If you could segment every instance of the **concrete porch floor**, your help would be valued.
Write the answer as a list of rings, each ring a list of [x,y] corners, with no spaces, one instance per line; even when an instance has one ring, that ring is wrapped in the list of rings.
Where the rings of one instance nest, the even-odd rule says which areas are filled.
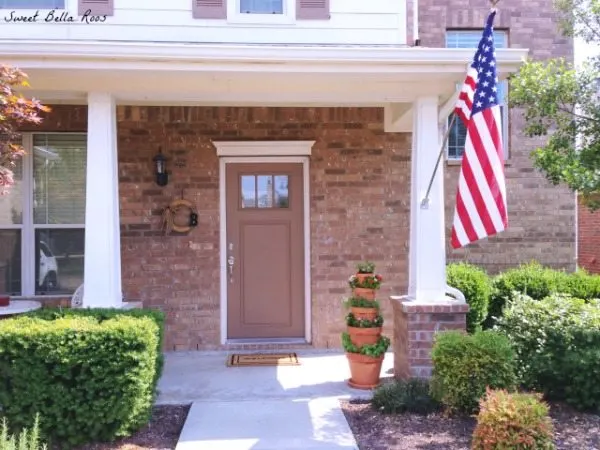
[[[338,352],[311,350],[298,350],[301,366],[263,367],[226,367],[227,352],[175,352],[166,354],[164,373],[159,383],[158,404],[193,403],[176,450],[210,450],[317,449],[324,450],[357,449],[356,443],[339,405],[339,400],[345,398],[369,398],[372,392],[350,389],[345,382],[350,376],[345,354]],[[392,377],[393,354],[387,353],[381,372],[382,377]]]

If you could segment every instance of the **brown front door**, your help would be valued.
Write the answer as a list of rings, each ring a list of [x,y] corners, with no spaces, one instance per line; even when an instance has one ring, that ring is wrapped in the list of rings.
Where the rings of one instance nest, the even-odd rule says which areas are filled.
[[[302,163],[227,163],[226,168],[227,266],[228,338],[304,338],[304,239],[303,180]]]

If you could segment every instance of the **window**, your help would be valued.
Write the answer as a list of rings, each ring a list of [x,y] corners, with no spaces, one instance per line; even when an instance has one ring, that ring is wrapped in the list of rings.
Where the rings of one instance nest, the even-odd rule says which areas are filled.
[[[241,204],[241,208],[289,208],[289,203],[288,180],[288,175],[243,175],[241,178],[241,191],[240,196]]]
[[[226,17],[229,22],[234,23],[263,24],[290,24],[295,22],[296,18],[296,0],[227,0],[227,12]]]
[[[0,0],[0,9],[65,9],[65,0]]]
[[[82,134],[36,134],[24,135],[23,144],[27,151],[15,174],[15,184],[0,203],[0,248],[8,250],[0,259],[0,291],[12,295],[25,295],[70,294],[83,282],[84,253],[85,187],[86,159],[86,136]]]
[[[481,38],[482,30],[452,30],[446,32],[446,48],[472,48],[474,52]],[[457,119],[450,130],[447,147],[448,160],[457,160],[462,158],[466,137],[466,128],[462,122]],[[508,109],[505,104],[508,85],[507,81],[501,81],[498,86],[498,95],[502,120],[502,128],[505,159],[508,155]],[[494,43],[496,48],[503,48],[507,47],[507,32],[500,30],[494,30]],[[452,118],[452,114],[447,121],[449,125]],[[458,84],[457,89],[462,89],[462,84]]]
[[[283,0],[240,0],[240,8],[239,12],[243,14],[283,14]]]

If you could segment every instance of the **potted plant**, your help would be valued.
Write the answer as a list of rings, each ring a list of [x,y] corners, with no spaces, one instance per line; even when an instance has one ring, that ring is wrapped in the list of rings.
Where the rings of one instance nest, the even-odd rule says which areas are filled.
[[[381,335],[383,320],[375,294],[376,290],[380,288],[383,278],[375,273],[375,265],[369,261],[358,265],[358,271],[348,279],[349,284],[353,291],[353,295],[346,300],[346,306],[350,310],[346,317],[347,331],[342,334],[342,344],[346,352],[350,367],[351,377],[347,382],[351,387],[361,389],[372,389],[379,385],[379,378],[384,355],[390,344],[390,339]]]
[[[359,319],[363,319],[374,320],[379,314],[379,303],[375,300],[370,300],[362,297],[352,296],[346,300],[346,306],[355,317]]]
[[[5,307],[10,305],[10,296],[2,294],[0,294],[0,307]]]
[[[380,336],[376,343],[359,347],[353,344],[349,334],[344,332],[341,340],[349,362],[351,377],[347,383],[352,387],[358,389],[371,389],[376,388],[379,384],[381,368],[385,354],[390,344],[390,339],[384,336]]]
[[[356,317],[351,311],[346,317],[347,331],[353,344],[358,347],[361,347],[365,345],[373,345],[379,340],[381,333],[383,321],[383,317],[379,314],[373,319]]]
[[[371,300],[374,300],[376,295],[375,292],[379,288],[383,280],[382,276],[374,273],[375,265],[370,262],[367,262],[358,264],[356,273],[350,277],[348,281],[349,285],[353,290],[353,294],[356,296]]]

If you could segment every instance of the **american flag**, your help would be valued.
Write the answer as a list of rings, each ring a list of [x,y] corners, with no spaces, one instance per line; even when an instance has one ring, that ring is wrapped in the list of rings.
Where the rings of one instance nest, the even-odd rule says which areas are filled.
[[[505,230],[508,226],[501,117],[498,101],[498,83],[493,31],[493,23],[496,13],[494,9],[489,15],[483,34],[454,111],[463,121],[467,129],[467,133],[457,192],[451,242],[453,248],[460,248],[472,242]]]

